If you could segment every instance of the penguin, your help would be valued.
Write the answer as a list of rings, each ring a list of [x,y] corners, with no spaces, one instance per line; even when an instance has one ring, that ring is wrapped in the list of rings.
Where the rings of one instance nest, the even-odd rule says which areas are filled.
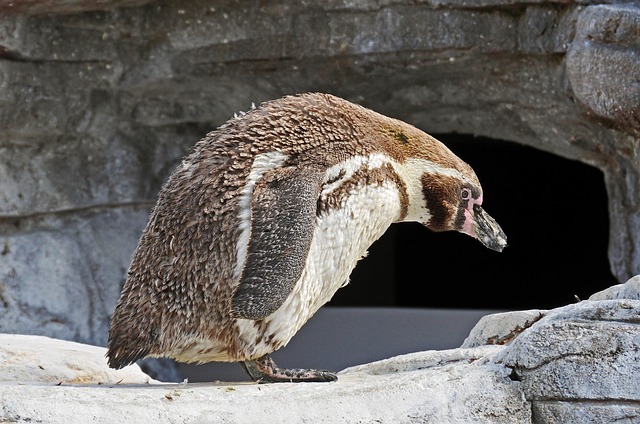
[[[107,358],[110,367],[121,368],[145,357],[168,357],[180,362],[203,363],[214,361],[239,362],[255,382],[320,382],[337,380],[336,373],[324,370],[279,368],[269,355],[286,344],[315,312],[348,282],[349,275],[370,246],[395,222],[416,221],[435,231],[459,231],[477,239],[490,250],[503,251],[507,238],[498,223],[482,209],[483,191],[474,170],[433,137],[408,124],[326,93],[305,93],[268,101],[234,117],[199,141],[165,182],[135,251],[122,292],[110,322]]]

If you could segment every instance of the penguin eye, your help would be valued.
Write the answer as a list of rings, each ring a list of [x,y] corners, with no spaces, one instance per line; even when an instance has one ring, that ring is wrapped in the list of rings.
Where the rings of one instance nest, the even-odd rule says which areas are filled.
[[[469,200],[471,197],[471,190],[468,188],[463,188],[461,191],[461,196],[462,200]]]

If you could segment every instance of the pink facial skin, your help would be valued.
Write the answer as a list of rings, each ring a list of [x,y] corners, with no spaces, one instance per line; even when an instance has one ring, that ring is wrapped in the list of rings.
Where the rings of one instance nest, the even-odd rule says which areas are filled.
[[[474,225],[473,209],[474,205],[482,205],[483,199],[482,195],[478,199],[470,198],[464,212],[465,216],[465,220],[461,232],[462,232],[474,238],[477,238],[477,235],[473,223]]]

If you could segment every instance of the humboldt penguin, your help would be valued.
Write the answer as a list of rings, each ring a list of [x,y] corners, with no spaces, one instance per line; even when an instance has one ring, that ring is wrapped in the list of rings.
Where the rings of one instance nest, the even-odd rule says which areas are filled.
[[[336,381],[334,372],[310,369],[287,369],[278,367],[268,355],[287,344],[305,322],[347,282],[350,274],[367,250],[394,222],[415,221],[434,231],[454,230],[470,235],[492,250],[502,251],[507,238],[497,223],[483,209],[483,190],[473,170],[438,140],[408,124],[328,94],[306,93],[266,102],[234,117],[199,141],[165,182],[135,251],[121,295],[111,320],[107,358],[110,366],[118,369],[145,357],[168,357],[188,364],[215,361],[240,362],[255,382]]]

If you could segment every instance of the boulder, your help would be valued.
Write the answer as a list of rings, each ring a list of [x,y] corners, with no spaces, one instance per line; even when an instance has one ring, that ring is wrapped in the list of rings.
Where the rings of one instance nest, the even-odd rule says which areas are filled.
[[[520,334],[534,323],[543,317],[547,311],[541,310],[528,310],[526,311],[514,311],[487,315],[481,318],[471,331],[469,335],[464,341],[461,347],[466,348],[487,345],[501,345],[508,344]]]
[[[623,299],[631,299],[640,300],[640,276],[634,276],[628,280],[623,284],[615,285],[596,293],[589,297],[589,300],[600,300]]]
[[[640,61],[638,54],[640,47],[640,6],[630,3],[621,5],[599,5],[587,8],[579,17],[576,26],[576,36],[567,54],[566,68],[568,81],[576,99],[587,113],[621,127],[626,128],[640,135],[640,87],[637,78]]]
[[[518,311],[487,315],[479,320],[462,347],[502,344],[509,345],[492,359],[513,370],[512,378],[523,382],[523,394],[532,404],[532,418],[538,423],[579,422],[633,422],[640,419],[640,384],[635,376],[640,372],[639,358],[640,344],[640,276],[634,276],[624,284],[611,287],[593,295],[586,301],[549,311]]]
[[[513,370],[513,377],[522,383],[521,388],[527,400],[532,401],[534,422],[541,423],[574,422],[640,422],[640,381],[637,377],[640,373],[640,300],[618,300],[586,301],[552,310],[520,335],[492,360]]]
[[[471,330],[468,336],[460,347],[466,348],[496,344],[501,345],[510,343],[521,333],[548,314],[548,310],[528,310],[524,311],[513,311],[484,315]],[[588,300],[593,301],[601,300],[628,299],[640,300],[640,275],[630,278],[626,283],[613,286],[592,295]],[[556,309],[553,315],[557,315],[562,309]]]

